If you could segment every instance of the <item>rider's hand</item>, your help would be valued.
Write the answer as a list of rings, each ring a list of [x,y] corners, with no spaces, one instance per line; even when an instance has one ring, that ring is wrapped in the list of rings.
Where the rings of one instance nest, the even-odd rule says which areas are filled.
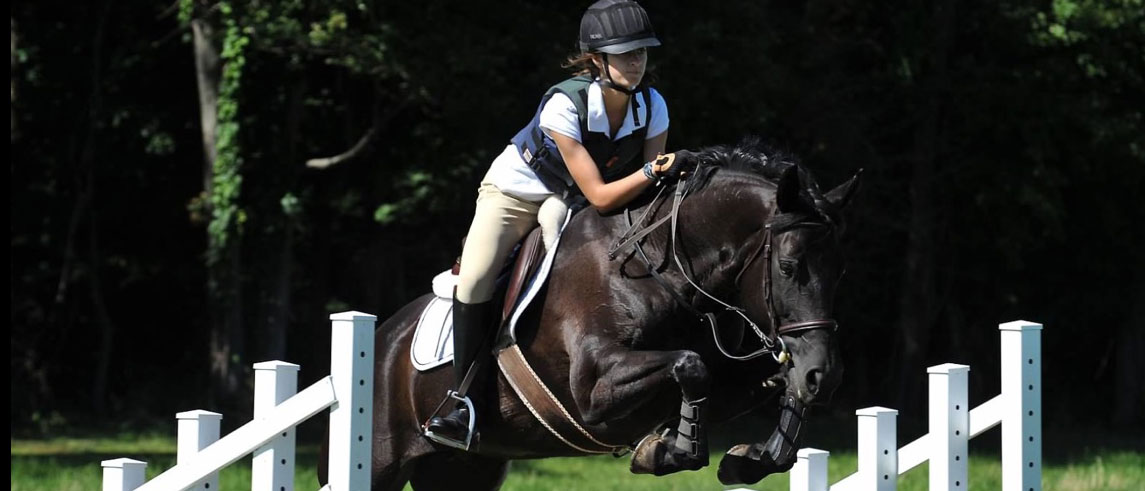
[[[659,178],[677,179],[682,176],[695,169],[696,165],[695,155],[691,152],[684,150],[680,150],[675,152],[661,155],[653,162],[652,169],[654,175]]]

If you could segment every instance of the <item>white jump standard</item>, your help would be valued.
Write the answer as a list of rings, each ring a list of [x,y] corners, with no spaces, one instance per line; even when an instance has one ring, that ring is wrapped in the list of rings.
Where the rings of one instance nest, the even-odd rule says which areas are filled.
[[[1001,340],[1001,394],[970,410],[968,396],[968,365],[947,364],[929,367],[929,433],[899,449],[896,442],[896,410],[874,407],[858,410],[858,472],[829,487],[832,491],[867,490],[887,491],[896,489],[897,476],[929,460],[929,490],[957,491],[968,489],[968,440],[998,425],[1002,425],[1002,482],[1004,491],[1041,491],[1041,324],[1023,321],[1015,321],[999,325]],[[801,449],[791,475],[791,491],[827,491],[827,470],[828,452],[815,449]]]
[[[331,373],[296,395],[298,365],[276,361],[255,364],[255,395],[254,420],[219,439],[221,414],[201,410],[179,413],[177,465],[149,481],[145,480],[146,463],[129,459],[103,460],[103,491],[219,490],[217,474],[219,470],[248,455],[253,455],[251,490],[256,491],[290,491],[294,489],[295,426],[330,407],[329,483],[324,489],[343,491],[369,489],[371,465],[373,378],[375,316],[358,312],[332,314]]]

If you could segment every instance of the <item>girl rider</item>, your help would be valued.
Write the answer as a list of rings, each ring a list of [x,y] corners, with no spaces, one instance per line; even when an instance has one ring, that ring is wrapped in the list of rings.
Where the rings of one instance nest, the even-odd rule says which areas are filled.
[[[663,155],[669,122],[666,104],[658,91],[642,85],[647,64],[647,48],[660,45],[644,9],[633,0],[600,0],[591,5],[581,19],[579,39],[580,54],[571,58],[566,66],[576,69],[578,75],[549,89],[533,119],[493,162],[480,185],[475,214],[464,245],[453,303],[454,374],[458,389],[455,399],[469,397],[476,412],[483,412],[491,354],[492,306],[497,274],[514,245],[539,222],[546,231],[546,246],[562,224],[569,202],[582,196],[601,213],[622,207],[659,179],[679,177],[687,161],[686,152]],[[470,409],[462,402],[447,415],[429,420],[425,435],[447,445],[467,447],[470,440]],[[460,386],[469,371],[471,379],[468,389]]]

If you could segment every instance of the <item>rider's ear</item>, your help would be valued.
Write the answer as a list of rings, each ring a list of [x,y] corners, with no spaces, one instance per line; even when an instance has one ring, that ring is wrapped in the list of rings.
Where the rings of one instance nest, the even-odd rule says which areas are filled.
[[[796,166],[790,166],[783,171],[778,181],[776,201],[780,212],[785,213],[794,212],[802,206],[800,200],[800,180]]]
[[[850,203],[860,187],[861,177],[864,169],[859,169],[859,171],[849,180],[826,193],[824,197],[839,209],[843,209]]]

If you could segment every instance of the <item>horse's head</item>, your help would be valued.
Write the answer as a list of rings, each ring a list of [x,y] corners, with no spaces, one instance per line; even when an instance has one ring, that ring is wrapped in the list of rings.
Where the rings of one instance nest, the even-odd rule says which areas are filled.
[[[838,239],[842,231],[841,209],[847,205],[857,188],[858,176],[826,193],[821,193],[811,176],[798,167],[790,167],[781,174],[776,187],[775,209],[769,222],[771,254],[763,268],[764,294],[764,308],[769,309],[778,333],[790,354],[791,360],[784,373],[789,391],[805,404],[827,403],[841,381],[843,368],[838,352],[836,331],[838,326],[833,317],[833,301],[836,287],[844,271],[843,253]]]
[[[759,325],[768,339],[779,338],[789,355],[781,374],[791,394],[806,405],[827,403],[841,380],[843,368],[837,349],[837,325],[833,317],[833,296],[844,269],[842,249],[839,240],[843,226],[842,212],[858,187],[859,175],[827,193],[821,192],[813,177],[803,168],[770,154],[753,142],[733,148],[719,147],[701,155],[701,163],[733,171],[709,184],[708,188],[718,188],[714,194],[737,197],[725,200],[733,208],[717,212],[723,227],[741,231],[731,233],[733,242],[740,239],[738,260],[725,266],[735,274],[735,286],[750,318]]]
[[[757,331],[766,350],[782,350],[776,358],[783,366],[777,377],[786,383],[786,393],[780,398],[781,416],[774,433],[763,443],[734,445],[721,462],[717,475],[724,484],[753,483],[772,473],[788,471],[795,463],[806,406],[827,403],[842,379],[843,368],[838,351],[837,323],[833,318],[833,296],[844,269],[842,250],[839,241],[843,226],[842,211],[857,190],[858,176],[824,194],[809,173],[800,167],[766,154],[760,146],[739,146],[724,161],[742,170],[722,191],[731,205],[719,217],[723,229],[731,231],[732,243],[727,247],[737,249],[736,260],[729,261],[724,270],[738,271],[726,285],[734,284],[749,321],[766,327]]]

